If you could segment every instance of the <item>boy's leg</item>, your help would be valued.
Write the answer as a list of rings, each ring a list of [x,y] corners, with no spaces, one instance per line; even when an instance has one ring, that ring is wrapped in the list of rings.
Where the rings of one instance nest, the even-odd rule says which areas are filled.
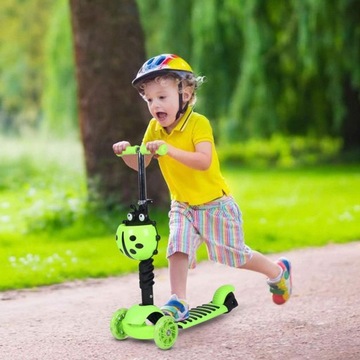
[[[181,299],[186,299],[186,292],[188,269],[189,263],[187,254],[179,252],[176,252],[168,258],[169,264],[170,281],[171,289],[171,294],[175,294]]]
[[[186,293],[188,269],[196,266],[196,248],[200,245],[201,241],[200,237],[193,225],[189,213],[191,210],[187,204],[173,201],[171,206],[169,223],[170,231],[167,252],[167,256],[169,263],[169,268],[171,291],[171,296],[169,300],[161,309],[167,315],[174,317],[175,321],[180,321],[186,319],[189,315],[189,306],[186,301]]]
[[[176,252],[168,258],[169,262],[170,281],[171,285],[171,291],[172,295],[169,300],[161,309],[165,315],[171,316],[177,321],[181,321],[187,319],[189,316],[189,306],[185,299],[186,299],[186,291],[188,268],[189,264],[188,255],[180,252]]]
[[[253,251],[253,254],[250,260],[249,260],[240,268],[255,271],[261,273],[265,275],[270,279],[275,279],[280,276],[282,272],[282,268],[277,264],[272,261],[265,256],[260,253],[256,251]]]
[[[268,284],[270,287],[270,291],[273,295],[273,300],[275,304],[281,305],[285,303],[290,297],[292,290],[291,265],[289,261],[285,258],[281,258],[275,263],[263,255],[255,251],[254,251],[251,259],[245,264],[241,268],[258,272],[262,273],[268,277]]]

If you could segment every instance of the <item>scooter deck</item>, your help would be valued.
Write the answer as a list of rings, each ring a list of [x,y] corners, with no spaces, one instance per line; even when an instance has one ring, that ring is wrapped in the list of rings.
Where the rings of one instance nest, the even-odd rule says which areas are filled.
[[[201,305],[196,307],[189,310],[189,317],[185,320],[181,321],[177,323],[179,329],[186,329],[195,326],[229,312],[238,305],[238,304],[233,293],[230,293],[226,299],[224,305],[217,305],[212,302]]]

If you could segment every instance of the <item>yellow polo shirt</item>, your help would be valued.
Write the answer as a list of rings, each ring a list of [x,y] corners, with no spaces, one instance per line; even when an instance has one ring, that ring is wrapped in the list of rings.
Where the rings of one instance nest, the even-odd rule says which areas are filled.
[[[218,157],[215,147],[212,129],[209,121],[206,117],[194,112],[190,106],[170,134],[153,118],[150,122],[145,133],[143,140],[143,144],[156,140],[162,140],[175,147],[188,151],[195,151],[195,145],[201,142],[210,142],[212,145],[212,161],[210,167],[206,170],[196,170],[184,165],[176,160],[167,155],[158,157],[159,165],[170,192],[171,199],[187,203],[190,205],[200,205],[211,201],[224,195],[228,195],[230,191],[221,173]]]

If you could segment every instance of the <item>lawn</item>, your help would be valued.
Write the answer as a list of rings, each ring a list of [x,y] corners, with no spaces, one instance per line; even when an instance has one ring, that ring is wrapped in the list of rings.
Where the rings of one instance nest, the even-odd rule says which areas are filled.
[[[2,139],[0,173],[0,290],[37,286],[90,277],[103,277],[136,271],[138,263],[121,255],[116,246],[114,236],[117,227],[126,214],[121,213],[103,214],[93,213],[86,208],[86,192],[81,145],[75,141],[47,141],[27,142]],[[360,165],[313,166],[304,168],[254,168],[238,166],[224,166],[223,172],[242,210],[246,241],[252,248],[268,253],[312,246],[321,246],[332,242],[339,243],[360,239]],[[167,213],[151,208],[151,217],[158,222],[158,230],[162,236],[159,253],[155,258],[155,267],[166,266],[165,252],[167,235]],[[203,247],[199,252],[200,260],[207,256]]]

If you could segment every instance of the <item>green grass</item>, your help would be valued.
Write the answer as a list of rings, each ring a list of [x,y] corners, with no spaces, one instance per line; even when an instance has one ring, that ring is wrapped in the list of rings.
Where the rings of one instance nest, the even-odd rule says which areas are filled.
[[[309,246],[321,246],[332,242],[341,243],[360,238],[360,166],[351,166],[339,165],[335,166],[323,166],[304,169],[287,170],[283,169],[244,170],[234,169],[225,172],[232,187],[236,186],[235,195],[243,211],[246,238],[249,245],[264,252],[274,252]]]
[[[89,210],[86,204],[86,191],[81,147],[76,141],[62,142],[37,140],[28,142],[1,139],[0,188],[0,290],[37,286],[90,277],[103,277],[137,271],[138,262],[122,256],[116,246],[114,236],[117,226],[127,214],[115,212],[109,214],[97,213]],[[360,165],[328,165],[288,169],[274,168],[224,167],[223,171],[243,212],[245,235],[248,245],[265,253],[281,251],[310,246],[321,246],[332,242],[339,243],[360,239]],[[151,208],[151,217],[158,222],[158,229],[162,237],[159,254],[155,258],[155,267],[167,266],[165,255],[167,235],[167,213]],[[199,253],[200,260],[206,258],[206,252],[203,247]]]

